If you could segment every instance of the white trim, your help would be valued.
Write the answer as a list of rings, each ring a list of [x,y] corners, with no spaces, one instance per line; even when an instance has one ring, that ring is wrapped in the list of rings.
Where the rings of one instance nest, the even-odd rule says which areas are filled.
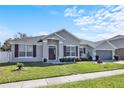
[[[66,40],[64,38],[56,33],[54,34],[56,35],[64,40]]]
[[[55,31],[54,33],[52,33],[43,38],[43,40],[47,38],[52,35],[55,35],[63,40],[66,40],[64,38],[57,34],[56,33]],[[50,37],[49,39],[51,39]],[[55,39],[56,39],[56,38],[55,37]]]
[[[48,61],[57,61],[57,56],[58,58],[57,51],[57,45],[48,45]],[[51,46],[55,46],[56,52],[56,56],[55,60],[49,60],[49,47]]]
[[[43,40],[43,42],[49,42],[47,40]]]
[[[79,46],[77,45],[64,45],[67,46]]]
[[[59,41],[59,44],[63,44],[63,42],[61,41]]]
[[[30,57],[27,56],[23,57],[17,57],[20,58],[35,58],[32,56],[33,57],[29,56]]]
[[[115,46],[107,40],[105,41],[115,49],[117,49],[117,47]]]
[[[18,49],[18,58],[33,58],[33,55],[32,53],[32,56],[27,56],[27,46],[32,46],[33,48],[33,45],[24,44],[18,44],[18,47],[21,45],[23,45],[24,46],[26,51],[24,51],[26,55],[22,57],[20,56],[19,55],[19,51],[20,53],[19,48]],[[31,52],[33,53],[33,51]]]
[[[74,47],[76,48],[77,45],[65,45],[67,49],[67,47]],[[76,54],[76,50],[75,52],[75,56],[67,56],[65,57],[77,57]],[[72,52],[70,51],[69,50],[70,54],[71,55]],[[79,50],[79,47],[78,48]]]
[[[29,43],[13,43],[10,45],[16,45],[14,44],[23,45],[40,45],[38,46],[42,45],[41,46],[44,44],[40,43],[35,44]]]

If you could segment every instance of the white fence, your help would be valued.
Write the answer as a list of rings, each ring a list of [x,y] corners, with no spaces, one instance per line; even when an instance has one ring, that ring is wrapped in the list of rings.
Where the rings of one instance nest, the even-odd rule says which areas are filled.
[[[10,51],[4,51],[6,52],[0,51],[0,63],[7,62],[11,62],[12,60],[12,52]]]

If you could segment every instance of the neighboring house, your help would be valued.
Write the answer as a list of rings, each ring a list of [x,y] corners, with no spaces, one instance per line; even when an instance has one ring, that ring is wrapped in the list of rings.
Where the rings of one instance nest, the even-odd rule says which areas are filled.
[[[119,55],[122,59],[124,58],[123,56],[124,46],[123,44],[124,40],[124,36],[118,36],[107,40],[96,42],[92,42],[87,40],[81,39],[80,39],[69,32],[67,30],[63,29],[62,30],[52,33],[48,35],[44,35],[35,37],[31,37],[20,39],[13,40],[11,41],[13,56],[12,61],[15,62],[28,62],[37,61],[41,61],[45,58],[47,58],[49,62],[58,62],[59,60],[59,58],[68,57],[84,57],[84,58],[88,56],[92,56],[94,59],[96,55],[99,55],[101,59],[106,59],[104,60],[112,59],[115,54],[115,53]]]
[[[114,59],[114,55],[118,55],[119,57],[119,59],[124,59],[124,35],[118,35],[112,38],[100,41],[96,42],[95,43],[96,47],[95,48],[95,52],[96,50],[95,54],[100,56],[101,59],[106,60],[106,59],[109,60]]]

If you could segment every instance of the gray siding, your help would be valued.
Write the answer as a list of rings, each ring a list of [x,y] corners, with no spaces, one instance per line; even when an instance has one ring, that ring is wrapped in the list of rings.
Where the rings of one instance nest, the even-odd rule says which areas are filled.
[[[122,39],[111,40],[110,42],[118,48],[124,48],[124,38],[120,38]]]
[[[95,48],[95,50],[114,50],[114,49],[110,44],[109,45],[106,41],[102,43]]]
[[[86,57],[88,52],[89,52],[90,56],[93,56],[93,48],[87,45],[80,45],[80,48],[86,48],[86,55],[85,53]]]
[[[74,37],[67,32],[63,30],[56,33],[61,36],[65,39],[63,44],[66,45],[79,45],[79,40]]]

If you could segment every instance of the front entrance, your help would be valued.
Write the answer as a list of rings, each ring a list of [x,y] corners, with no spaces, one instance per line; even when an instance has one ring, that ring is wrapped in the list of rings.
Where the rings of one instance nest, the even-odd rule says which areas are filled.
[[[56,52],[57,54],[56,50],[56,46],[49,46],[49,50],[48,48],[49,52],[48,50],[49,55],[48,53],[49,59],[50,60],[56,60]]]

